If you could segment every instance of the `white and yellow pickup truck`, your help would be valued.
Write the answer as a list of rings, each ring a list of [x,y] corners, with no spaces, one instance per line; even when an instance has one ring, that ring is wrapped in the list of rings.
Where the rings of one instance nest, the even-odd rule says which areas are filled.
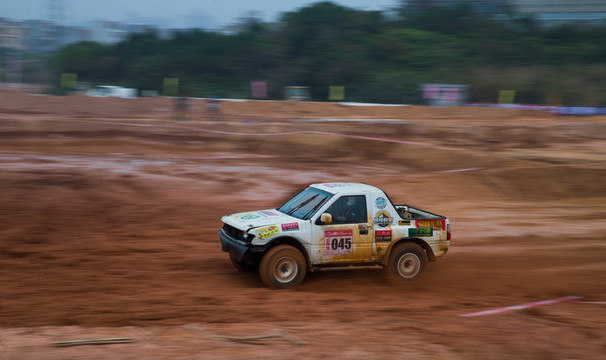
[[[450,223],[446,217],[405,205],[395,205],[381,189],[363,183],[320,183],[310,185],[278,208],[233,214],[222,217],[224,225],[219,234],[223,252],[228,252],[235,267],[240,270],[259,269],[260,279],[269,287],[279,289],[295,287],[303,281],[307,271],[367,268],[388,268],[394,277],[404,280],[414,279],[422,272],[428,262],[446,254],[451,240]]]

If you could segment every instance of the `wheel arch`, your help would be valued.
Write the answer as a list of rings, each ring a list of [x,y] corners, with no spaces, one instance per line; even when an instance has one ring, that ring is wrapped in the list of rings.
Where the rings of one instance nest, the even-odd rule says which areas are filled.
[[[301,242],[297,239],[293,237],[287,236],[282,236],[272,240],[268,245],[264,253],[268,252],[272,248],[279,245],[289,245],[294,247],[300,251],[304,257],[308,268],[310,265],[310,259],[309,255],[307,251]]]
[[[436,257],[430,245],[425,241],[419,238],[402,238],[392,243],[392,244],[385,253],[381,262],[384,267],[388,265],[392,250],[401,244],[410,243],[418,245],[425,251],[427,258],[429,262],[436,262]]]

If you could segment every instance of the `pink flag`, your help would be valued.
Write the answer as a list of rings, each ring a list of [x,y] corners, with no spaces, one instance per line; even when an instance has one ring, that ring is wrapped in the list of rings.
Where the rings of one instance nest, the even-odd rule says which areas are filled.
[[[266,82],[258,81],[251,82],[252,97],[255,98],[266,98],[267,96],[267,84]]]

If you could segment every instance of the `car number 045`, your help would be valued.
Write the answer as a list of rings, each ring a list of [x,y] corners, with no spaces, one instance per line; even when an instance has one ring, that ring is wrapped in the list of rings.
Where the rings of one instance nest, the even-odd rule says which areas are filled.
[[[335,230],[331,231],[325,231],[325,255],[334,255],[349,254],[353,252],[352,231],[344,230]]]
[[[352,243],[352,242],[351,238],[344,238],[336,239],[338,238],[334,238],[332,239],[331,240],[331,250],[339,250],[351,249]]]

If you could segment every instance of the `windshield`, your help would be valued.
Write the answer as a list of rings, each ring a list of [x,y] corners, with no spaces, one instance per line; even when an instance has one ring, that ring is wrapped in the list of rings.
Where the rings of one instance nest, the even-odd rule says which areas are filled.
[[[300,219],[306,220],[312,217],[326,201],[334,195],[329,193],[315,188],[309,187],[296,195],[279,208],[278,211]]]

